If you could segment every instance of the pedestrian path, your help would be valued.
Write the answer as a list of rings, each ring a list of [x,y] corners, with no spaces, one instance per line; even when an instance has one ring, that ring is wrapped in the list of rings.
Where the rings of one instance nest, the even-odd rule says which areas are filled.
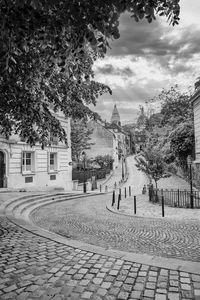
[[[157,218],[163,218],[162,215],[162,209],[161,205],[157,203],[153,204],[152,202],[149,202],[149,198],[148,195],[137,195],[136,198],[136,213],[135,215],[134,208],[134,196],[128,197],[125,199],[123,194],[120,203],[119,209],[117,209],[117,193],[116,195],[116,201],[113,207],[112,204],[112,200],[107,206],[109,210],[113,212],[127,215],[136,217]],[[200,221],[200,209],[180,208],[174,207],[164,206],[164,217],[166,218],[170,218],[174,220],[193,220]]]

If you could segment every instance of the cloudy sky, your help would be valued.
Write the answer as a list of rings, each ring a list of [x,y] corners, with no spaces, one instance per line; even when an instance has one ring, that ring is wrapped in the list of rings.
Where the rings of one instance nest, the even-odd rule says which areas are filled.
[[[110,42],[111,50],[109,50],[105,58],[96,62],[94,68],[96,80],[109,85],[113,91],[113,96],[106,94],[98,99],[98,103],[95,109],[101,116],[105,120],[110,121],[111,113],[114,105],[116,102],[121,118],[122,124],[134,122],[137,115],[139,106],[158,94],[164,88],[166,89],[175,84],[179,84],[183,89],[194,85],[195,80],[200,73],[200,23],[199,19],[200,11],[200,1],[196,0],[180,0],[181,10],[180,16],[181,20],[179,25],[175,27],[170,26],[163,17],[150,24],[145,21],[137,23],[129,16],[125,14],[120,18],[120,39],[116,40]]]

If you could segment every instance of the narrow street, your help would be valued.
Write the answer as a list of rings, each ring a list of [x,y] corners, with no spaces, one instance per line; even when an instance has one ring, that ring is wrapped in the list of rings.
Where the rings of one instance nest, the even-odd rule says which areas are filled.
[[[136,168],[135,163],[135,156],[130,156],[126,158],[127,161],[126,166],[127,164],[128,179],[123,185],[123,187],[126,187],[131,186],[132,188],[132,192],[135,194],[141,194],[143,186],[149,182],[147,177],[140,171]],[[106,184],[110,192],[111,191],[112,191],[116,181],[117,185],[122,178],[122,165],[121,160],[117,168],[115,169],[113,174],[112,177],[103,185],[106,186]]]
[[[35,211],[32,215],[33,222],[46,229],[60,234],[68,238],[77,240],[111,249],[115,249],[139,253],[144,253],[163,257],[178,258],[183,260],[200,261],[200,250],[199,246],[200,234],[200,223],[198,219],[178,219],[174,213],[170,219],[152,218],[154,208],[159,209],[148,203],[147,207],[151,206],[147,215],[143,214],[143,217],[137,217],[114,214],[106,209],[106,205],[110,204],[112,199],[112,194],[104,194],[77,200],[74,200],[47,206]],[[147,179],[142,172],[138,171],[134,164],[134,157],[128,157],[128,164],[129,178],[124,186],[131,186],[133,194],[141,194],[143,185],[148,183]],[[140,210],[145,209],[145,201],[140,206]],[[110,186],[113,182],[111,177]],[[121,171],[119,167],[119,176]],[[123,206],[123,200],[121,205]]]

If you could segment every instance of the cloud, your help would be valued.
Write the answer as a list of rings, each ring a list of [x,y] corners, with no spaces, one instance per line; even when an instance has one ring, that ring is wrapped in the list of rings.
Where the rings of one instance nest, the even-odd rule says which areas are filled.
[[[128,66],[120,68],[118,67],[113,66],[112,64],[106,63],[105,65],[101,67],[99,66],[96,71],[96,72],[106,75],[122,76],[126,77],[133,76],[134,74],[133,70],[131,70]]]
[[[169,58],[180,59],[192,59],[195,55],[199,54],[200,42],[199,38],[200,34],[200,28],[196,25],[191,25],[183,28],[178,26],[176,27],[166,26],[166,24],[159,19],[155,22],[148,24],[145,20],[137,23],[127,14],[123,14],[120,21],[120,33],[121,37],[117,40],[112,41],[110,44],[111,48],[108,52],[108,56],[125,56],[130,55],[137,58],[141,57],[151,59],[157,58],[155,59],[163,66],[167,66]]]
[[[98,100],[97,109],[99,113],[109,120],[115,102],[122,115],[122,120],[132,120],[132,116],[135,115],[140,104],[144,104],[146,100],[150,99],[157,95],[163,88],[167,89],[176,84],[185,89],[189,86],[194,84],[196,77],[199,76],[200,64],[200,39],[199,41],[200,31],[199,14],[200,4],[195,0],[182,0],[181,7],[181,20],[180,25],[174,27],[167,25],[164,19],[158,18],[157,22],[148,23],[144,20],[137,23],[127,14],[123,14],[120,19],[120,31],[121,37],[117,40],[110,41],[111,48],[103,60],[99,60],[94,64],[95,79],[110,86],[113,91],[113,96],[104,95]]]

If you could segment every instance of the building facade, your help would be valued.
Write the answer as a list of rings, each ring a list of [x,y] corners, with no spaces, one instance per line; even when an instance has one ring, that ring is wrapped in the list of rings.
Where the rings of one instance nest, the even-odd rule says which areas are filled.
[[[122,155],[123,157],[127,156],[130,152],[130,136],[124,130],[121,125],[120,116],[116,106],[116,104],[115,103],[113,110],[111,118],[111,122],[105,124],[105,128],[109,129],[111,131],[115,134],[117,141],[118,158],[120,159]]]
[[[40,145],[36,145],[32,147],[26,143],[20,140],[19,136],[11,136],[9,140],[6,139],[2,136],[0,136],[0,188],[33,190],[43,190],[57,188],[61,188],[65,190],[72,190],[72,177],[71,154],[70,129],[70,120],[60,116],[58,117],[68,136],[68,146],[60,142],[55,138],[51,138],[51,145],[42,150]]]
[[[88,127],[89,129],[93,129],[93,131],[90,137],[91,137],[91,143],[94,143],[89,147],[91,148],[84,151],[87,153],[87,157],[93,159],[97,156],[100,155],[104,156],[106,155],[110,155],[113,159],[113,168],[115,168],[118,164],[118,156],[117,143],[117,139],[114,133],[104,127],[104,124],[98,121],[94,121],[92,120],[88,122]]]
[[[195,141],[195,159],[194,163],[198,164],[200,167],[200,77],[195,84],[195,90],[193,95],[191,99],[193,104],[194,119],[194,123]]]

